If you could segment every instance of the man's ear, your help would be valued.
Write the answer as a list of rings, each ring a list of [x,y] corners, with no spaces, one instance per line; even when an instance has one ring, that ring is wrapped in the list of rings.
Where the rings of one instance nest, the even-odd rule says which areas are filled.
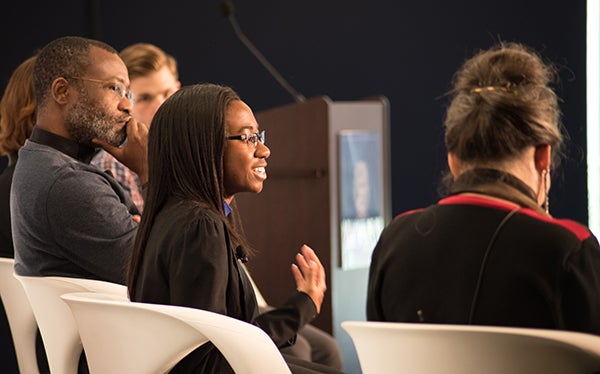
[[[69,100],[70,90],[70,86],[68,81],[65,78],[61,77],[54,80],[51,87],[51,94],[53,98],[59,105],[63,105],[67,104]]]
[[[454,179],[457,179],[458,177],[461,173],[461,163],[459,158],[454,154],[449,152],[447,155],[448,166],[449,166],[451,174],[452,174]]]
[[[551,145],[540,145],[536,146],[534,154],[534,160],[536,169],[540,174],[543,170],[548,171],[551,163]]]

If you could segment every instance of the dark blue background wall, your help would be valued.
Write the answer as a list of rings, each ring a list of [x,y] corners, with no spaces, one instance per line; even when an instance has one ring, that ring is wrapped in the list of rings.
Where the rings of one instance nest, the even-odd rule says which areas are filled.
[[[334,100],[352,100],[376,94],[386,95],[391,102],[392,196],[394,213],[428,204],[436,199],[439,177],[445,166],[442,123],[447,92],[453,72],[478,48],[486,48],[500,39],[523,42],[536,48],[560,67],[561,82],[557,89],[563,100],[564,122],[570,133],[569,159],[553,186],[551,197],[553,214],[587,222],[585,147],[585,1],[510,0],[504,1],[463,0],[459,1],[335,0],[323,1],[239,0],[235,3],[237,17],[243,31],[292,85],[306,96],[327,95]],[[178,58],[182,83],[209,81],[232,85],[256,111],[291,102],[292,98],[276,83],[236,38],[226,18],[220,16],[217,0],[191,1],[104,1],[3,2],[0,8],[4,20],[0,25],[0,88],[5,86],[12,69],[32,52],[55,37],[72,34],[99,38],[119,49],[138,41],[154,42]]]

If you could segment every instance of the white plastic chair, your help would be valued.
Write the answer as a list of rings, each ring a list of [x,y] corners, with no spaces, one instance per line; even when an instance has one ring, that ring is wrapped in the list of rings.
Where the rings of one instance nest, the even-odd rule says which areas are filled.
[[[132,373],[163,373],[168,371],[192,350],[209,341],[220,351],[237,374],[291,373],[279,351],[268,335],[258,327],[224,315],[192,308],[124,301],[111,295],[96,293],[71,293],[62,296],[71,309],[77,322],[91,373],[127,374]]]
[[[596,373],[600,372],[600,336],[568,331],[505,327],[462,325],[345,321],[340,324],[349,334],[355,346],[363,374],[409,373],[414,374],[436,373],[455,374],[483,373],[490,374],[547,374],[558,373],[563,374]]]
[[[63,293],[78,292],[97,292],[110,293],[123,300],[127,300],[127,286],[102,281],[86,279],[65,277],[40,277],[22,276],[14,274],[22,284],[36,319],[44,344],[49,366],[51,372],[61,374],[77,374],[78,364],[82,349],[82,345],[76,323],[68,307],[60,297]]]
[[[0,296],[5,309],[16,353],[19,370],[22,373],[39,373],[36,354],[36,344],[37,324],[32,310],[22,285],[13,277],[14,267],[14,259],[10,258],[0,258]]]

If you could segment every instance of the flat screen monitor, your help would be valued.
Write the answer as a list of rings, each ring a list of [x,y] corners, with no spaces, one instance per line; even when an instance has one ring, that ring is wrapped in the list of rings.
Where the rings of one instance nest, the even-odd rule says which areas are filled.
[[[344,270],[368,267],[373,249],[384,226],[383,195],[383,169],[381,135],[378,131],[362,130],[341,130],[339,134],[338,148],[339,152],[340,224],[340,255],[341,266]]]

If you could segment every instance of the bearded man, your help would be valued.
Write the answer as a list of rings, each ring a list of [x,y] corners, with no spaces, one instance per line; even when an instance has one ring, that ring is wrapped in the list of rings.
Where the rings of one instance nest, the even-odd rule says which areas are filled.
[[[136,173],[144,185],[147,181],[147,127],[133,119],[130,113],[133,103],[133,96],[129,90],[129,80],[127,68],[115,49],[100,41],[80,37],[68,36],[53,40],[41,50],[34,67],[33,78],[37,104],[37,121],[31,136],[19,152],[19,159],[14,174],[11,192],[12,231],[15,249],[15,273],[27,276],[63,276],[96,279],[124,284],[126,263],[136,235],[140,213],[129,196],[114,178],[89,164],[99,145]]]

